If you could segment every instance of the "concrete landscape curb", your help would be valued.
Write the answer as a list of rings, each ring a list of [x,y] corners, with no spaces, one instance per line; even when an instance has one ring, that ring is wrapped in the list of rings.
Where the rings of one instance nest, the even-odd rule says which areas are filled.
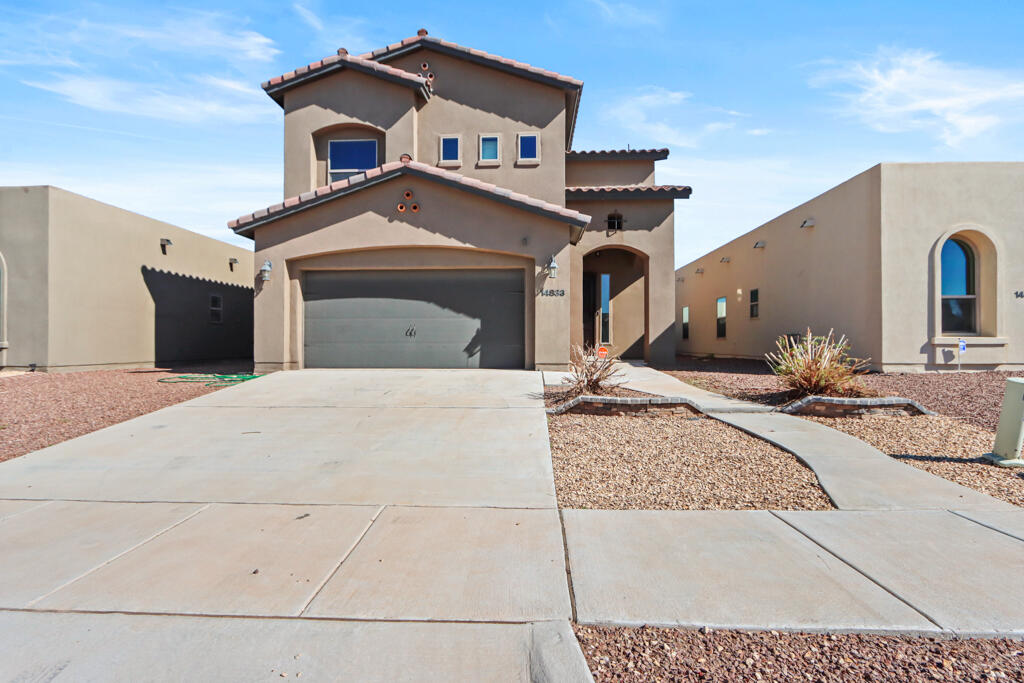
[[[627,406],[647,408],[651,406],[664,407],[685,406],[697,412],[703,412],[695,402],[685,397],[663,397],[659,396],[643,397],[623,397],[588,395],[583,395],[574,398],[567,402],[545,410],[548,415],[559,415],[568,412],[582,404],[592,404],[600,406]]]
[[[832,414],[836,412],[848,414],[858,414],[870,412],[874,409],[899,408],[910,408],[922,415],[933,416],[937,414],[914,400],[900,397],[847,398],[820,396],[808,396],[778,409],[777,412],[788,414],[808,414],[812,415],[820,413]],[[838,410],[815,411],[815,406],[823,406],[834,407]]]

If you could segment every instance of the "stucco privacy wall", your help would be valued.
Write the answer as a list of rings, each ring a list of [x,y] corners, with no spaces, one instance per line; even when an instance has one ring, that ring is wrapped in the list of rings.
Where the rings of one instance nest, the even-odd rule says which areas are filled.
[[[876,166],[681,268],[676,271],[675,333],[680,353],[757,358],[772,350],[779,335],[805,332],[807,327],[823,335],[831,329],[850,338],[854,355],[872,358],[877,365],[882,359],[880,196],[881,167]],[[727,298],[727,336],[723,339],[716,338],[716,299]],[[759,289],[759,318],[749,318],[749,290]],[[689,306],[690,339],[681,340],[681,307]],[[814,227],[800,228],[805,219],[814,219]],[[892,288],[890,296],[908,295]],[[764,241],[764,248],[754,248],[758,241]]]
[[[48,253],[35,260],[48,285],[32,295],[38,311],[28,325],[37,330],[40,314],[46,331],[34,334],[27,350],[21,345],[6,360],[9,366],[25,366],[32,363],[45,370],[69,370],[102,367],[146,367],[159,360],[188,360],[249,357],[248,331],[251,321],[252,252],[54,187],[30,188],[29,196],[37,194],[44,199],[33,208],[49,222],[41,232]],[[175,319],[161,336],[161,319],[167,316],[161,305],[175,306],[174,301],[160,302],[155,292],[168,292],[171,300],[199,286],[195,310]],[[207,291],[224,296],[224,321],[218,325],[209,325]],[[11,277],[8,286],[22,298],[27,282]],[[167,336],[189,340],[185,348],[166,343]],[[172,240],[166,255],[161,253],[160,238]],[[198,332],[183,338],[193,320]],[[20,188],[5,188],[4,197],[24,190]],[[233,257],[239,259],[232,272],[228,260]],[[162,348],[179,353],[160,357]]]
[[[969,347],[962,360],[965,364],[981,366],[1024,366],[1024,298],[1018,298],[1015,292],[1024,292],[1024,163],[933,163],[925,164],[882,164],[881,169],[882,262],[883,358],[887,368],[951,368],[956,366],[956,338],[942,338],[940,327],[938,251],[947,238],[958,233],[974,246],[979,256],[979,290],[982,325],[978,337],[966,337]]]
[[[48,227],[49,203],[47,187],[1,187],[0,193],[0,265],[5,271],[0,283],[0,342],[7,342],[7,349],[0,348],[0,367],[10,366],[27,367],[33,363],[44,367],[48,357],[47,341],[48,299],[47,265],[49,236]]]
[[[571,286],[566,289],[571,296],[572,344],[583,344],[583,304],[581,287],[584,257],[595,250],[620,247],[644,255],[648,259],[645,285],[648,301],[646,314],[648,333],[648,347],[645,358],[653,363],[672,363],[675,355],[674,311],[675,307],[675,293],[671,287],[674,268],[674,201],[670,199],[646,199],[640,200],[592,201],[568,201],[567,207],[593,217],[593,221],[579,243],[571,249]],[[613,300],[613,318],[624,316],[630,329],[635,328],[635,321],[646,317],[643,305],[628,304],[616,306]],[[621,213],[628,228],[609,235],[605,231],[605,217],[612,212]],[[625,351],[612,344],[614,353]]]
[[[565,96],[562,90],[447,55],[421,49],[388,61],[388,65],[414,73],[419,72],[421,63],[427,62],[435,76],[430,102],[420,108],[418,118],[418,147],[408,150],[416,160],[435,166],[439,160],[439,136],[443,134],[462,134],[462,166],[449,168],[463,175],[476,178],[559,205],[564,205],[565,172],[563,163],[556,162],[565,153]],[[517,133],[540,134],[541,165],[517,164]],[[501,165],[492,167],[479,164],[478,134],[500,134]]]
[[[284,97],[284,197],[292,197],[308,191],[324,183],[318,178],[314,134],[348,126],[368,126],[385,137],[384,149],[378,151],[380,164],[398,160],[403,153],[413,154],[416,149],[416,93],[409,88],[347,69],[286,91]]]
[[[569,322],[569,297],[541,296],[541,290],[549,286],[543,267],[553,254],[564,268],[568,265],[570,230],[568,225],[431,181],[409,176],[400,176],[335,200],[329,201],[262,226],[255,233],[257,263],[271,260],[273,268],[270,281],[258,283],[255,301],[255,356],[257,371],[302,368],[302,270],[356,264],[359,269],[372,268],[523,267],[526,291],[535,293],[527,298],[526,367],[562,367],[568,362]],[[420,213],[399,213],[395,208],[408,188],[421,208]],[[358,252],[358,258],[341,252]],[[563,285],[561,274],[554,284]]]

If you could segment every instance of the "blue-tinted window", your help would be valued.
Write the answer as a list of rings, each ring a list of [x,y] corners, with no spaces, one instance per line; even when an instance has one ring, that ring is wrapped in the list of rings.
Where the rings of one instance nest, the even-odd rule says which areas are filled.
[[[498,139],[495,135],[490,137],[482,137],[481,139],[480,160],[499,160],[499,152]]]
[[[332,181],[342,179],[348,176],[377,166],[377,142],[373,140],[337,140],[329,142],[329,169]]]
[[[942,310],[942,328],[944,333],[965,333],[972,334],[977,332],[977,306],[975,264],[975,253],[967,243],[950,238],[943,246],[940,254]]]
[[[441,145],[441,161],[458,161],[460,157],[459,150],[459,138],[455,137],[442,138]]]
[[[519,159],[538,159],[538,139],[536,135],[519,135]]]
[[[601,330],[600,343],[610,343],[610,274],[600,274],[600,281],[601,320],[600,325]]]

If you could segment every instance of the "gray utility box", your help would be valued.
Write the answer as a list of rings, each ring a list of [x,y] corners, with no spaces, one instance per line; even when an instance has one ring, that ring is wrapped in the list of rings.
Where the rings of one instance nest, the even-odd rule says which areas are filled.
[[[1024,378],[1009,378],[1007,382],[995,444],[993,451],[985,456],[996,464],[1009,467],[1024,467],[1024,462],[1021,458],[1021,450],[1024,445]]]

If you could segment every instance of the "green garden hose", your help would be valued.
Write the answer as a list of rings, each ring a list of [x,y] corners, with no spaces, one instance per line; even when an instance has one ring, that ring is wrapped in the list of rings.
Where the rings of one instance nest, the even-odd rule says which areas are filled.
[[[209,387],[229,386],[250,380],[262,376],[258,374],[191,374],[159,379],[158,381],[164,383],[203,383]]]

